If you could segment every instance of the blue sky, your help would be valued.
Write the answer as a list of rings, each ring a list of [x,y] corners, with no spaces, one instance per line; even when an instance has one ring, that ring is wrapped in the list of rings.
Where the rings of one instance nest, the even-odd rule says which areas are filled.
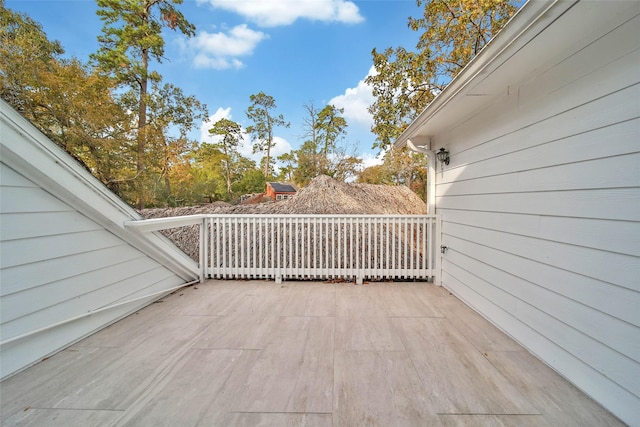
[[[402,46],[412,50],[419,35],[407,28],[408,16],[418,17],[421,11],[414,0],[369,0],[361,1],[333,0],[186,0],[179,7],[189,21],[196,26],[196,36],[190,39],[169,30],[165,32],[165,62],[151,65],[163,75],[164,81],[178,86],[188,95],[194,95],[208,106],[212,122],[225,117],[240,123],[243,128],[251,124],[245,115],[250,95],[262,91],[275,98],[279,112],[291,123],[291,127],[275,129],[275,155],[298,148],[303,142],[304,105],[312,101],[318,109],[330,103],[343,109],[349,126],[344,143],[349,153],[363,157],[366,164],[370,164],[377,153],[371,149],[375,136],[370,133],[371,119],[365,108],[373,101],[370,89],[362,82],[372,68],[371,49]],[[5,7],[27,14],[42,25],[49,38],[61,41],[67,56],[74,56],[84,61],[98,48],[97,38],[103,25],[96,14],[97,6],[93,0],[6,0]],[[192,137],[201,141],[206,140],[208,126],[205,122]],[[260,156],[251,155],[251,143],[248,138],[240,152],[258,161]]]

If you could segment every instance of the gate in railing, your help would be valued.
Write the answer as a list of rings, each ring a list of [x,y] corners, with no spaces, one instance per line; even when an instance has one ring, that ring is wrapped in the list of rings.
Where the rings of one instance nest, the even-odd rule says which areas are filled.
[[[359,284],[365,279],[428,279],[433,277],[435,269],[436,227],[436,217],[422,215],[217,215],[205,215],[203,225],[204,245],[201,249],[203,275],[213,278],[257,278],[274,279],[278,282],[284,279],[341,279],[356,280]]]

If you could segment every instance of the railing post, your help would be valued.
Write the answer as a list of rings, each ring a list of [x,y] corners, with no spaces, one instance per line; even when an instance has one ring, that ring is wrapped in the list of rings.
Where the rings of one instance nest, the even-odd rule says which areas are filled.
[[[199,276],[200,283],[204,283],[205,274],[207,265],[206,254],[206,242],[207,224],[208,218],[204,217],[201,222],[200,226],[199,235],[199,265],[200,269]]]
[[[432,263],[435,273],[434,284],[438,286],[442,286],[442,258],[441,254],[439,250],[441,244],[442,222],[442,218],[439,214],[434,216],[433,223],[433,234],[435,235],[434,244],[430,245],[430,250],[434,259],[435,263]]]

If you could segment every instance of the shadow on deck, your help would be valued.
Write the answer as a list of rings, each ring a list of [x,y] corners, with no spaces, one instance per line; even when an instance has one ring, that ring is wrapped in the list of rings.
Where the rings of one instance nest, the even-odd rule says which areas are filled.
[[[287,282],[281,285],[260,281],[211,281],[185,288],[103,330],[0,384],[2,425],[67,426],[127,425],[136,426],[404,426],[513,425],[524,426],[593,425],[623,425],[614,417],[445,290],[427,283],[375,283],[358,286],[345,283]]]

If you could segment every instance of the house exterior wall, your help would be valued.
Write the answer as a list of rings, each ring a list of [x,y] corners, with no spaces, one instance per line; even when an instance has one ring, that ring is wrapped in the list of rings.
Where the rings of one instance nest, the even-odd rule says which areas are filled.
[[[268,197],[272,198],[274,200],[282,200],[287,199],[295,195],[297,193],[295,192],[287,192],[277,191],[269,184],[271,183],[267,183],[266,188],[265,195]]]
[[[145,244],[132,235],[129,240],[121,222],[137,218],[133,210],[108,198],[108,191],[8,106],[2,102],[0,181],[0,299],[1,378],[5,378],[159,298],[160,294],[91,315],[18,340],[10,341],[14,338],[113,304],[163,291],[187,282],[192,275],[187,267],[181,270],[167,262],[168,267],[149,247],[166,245],[166,240],[152,235]],[[90,203],[85,205],[75,197]],[[94,213],[94,207],[103,214]]]
[[[432,138],[435,150],[442,146],[451,152],[450,166],[438,164],[436,192],[437,213],[442,215],[442,244],[449,248],[442,257],[442,284],[631,426],[640,424],[640,233],[640,20],[637,16],[618,14],[568,50],[543,64],[517,86],[510,86],[492,105]]]

